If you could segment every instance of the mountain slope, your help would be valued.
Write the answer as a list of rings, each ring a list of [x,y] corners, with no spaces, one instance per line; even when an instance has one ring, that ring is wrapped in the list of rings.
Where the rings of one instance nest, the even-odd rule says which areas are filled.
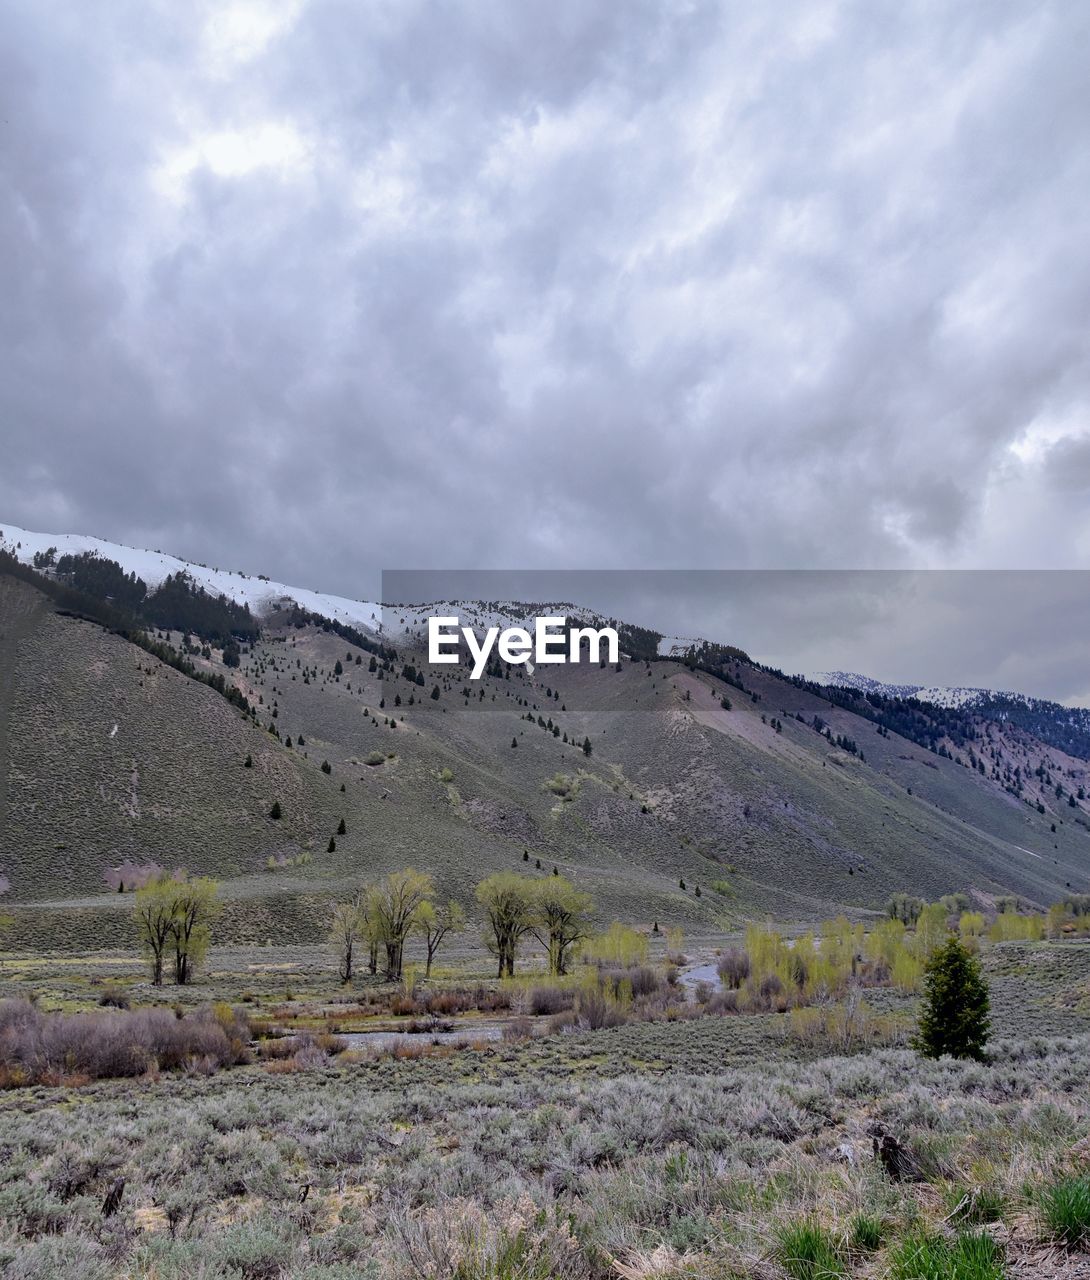
[[[810,682],[827,687],[854,689],[866,695],[915,701],[946,709],[957,709],[970,718],[1009,724],[1034,736],[1046,744],[1083,759],[1090,759],[1090,709],[1065,706],[1053,701],[1015,692],[966,687],[902,685],[887,684],[857,673],[834,671],[812,673],[806,677]]]
[[[555,865],[595,895],[603,924],[613,917],[705,931],[770,912],[801,920],[880,907],[891,892],[1017,894],[1042,904],[1087,883],[1090,860],[1088,805],[1069,798],[1085,763],[1047,753],[1041,745],[992,725],[966,753],[934,754],[787,680],[735,657],[724,681],[675,661],[626,661],[614,667],[566,666],[469,682],[457,667],[428,671],[420,653],[403,643],[396,661],[369,670],[372,655],[319,628],[271,623],[233,671],[214,648],[197,666],[237,684],[256,711],[257,723],[215,693],[101,627],[59,614],[32,587],[7,578],[0,598],[1,756],[6,794],[0,869],[10,880],[17,939],[98,942],[123,934],[130,899],[116,891],[117,867],[149,860],[218,875],[229,899],[226,936],[251,940],[320,937],[330,902],[384,869],[410,864],[435,872],[440,886],[472,907],[472,885],[501,867],[548,875]],[[1025,798],[1012,796],[991,753],[1020,758],[1032,782]],[[1068,798],[1060,802],[1029,765],[1046,759]],[[267,817],[274,799],[282,804],[279,822]]]

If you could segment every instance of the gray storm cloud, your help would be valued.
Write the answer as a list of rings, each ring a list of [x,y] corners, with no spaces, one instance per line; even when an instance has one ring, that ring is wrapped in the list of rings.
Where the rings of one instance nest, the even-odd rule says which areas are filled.
[[[1090,560],[1090,247],[1081,230],[1090,175],[1089,9],[1071,4],[974,3],[594,4],[241,3],[88,5],[11,0],[0,8],[0,512],[24,527],[87,532],[356,596],[363,567],[1085,566]]]

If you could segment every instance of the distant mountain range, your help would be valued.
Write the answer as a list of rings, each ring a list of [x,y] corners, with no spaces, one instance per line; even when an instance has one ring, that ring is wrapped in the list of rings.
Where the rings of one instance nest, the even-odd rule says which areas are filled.
[[[957,710],[979,718],[1013,725],[1051,745],[1084,758],[1090,755],[1090,709],[1072,708],[1055,702],[1016,692],[967,687],[926,686],[885,683],[858,673],[838,671],[809,673],[805,678],[815,684],[832,688],[854,689],[866,695],[916,701],[938,707]]]
[[[623,661],[529,670],[492,665],[478,683],[459,667],[430,668],[422,645],[424,621],[436,603],[381,607],[85,537],[36,533],[0,524],[0,885],[12,946],[108,946],[128,936],[129,892],[157,866],[214,875],[223,882],[226,938],[319,941],[327,929],[329,904],[392,866],[425,868],[473,915],[476,880],[494,870],[568,875],[594,896],[602,924],[617,919],[702,932],[768,915],[811,921],[844,910],[880,910],[890,894],[968,892],[983,904],[1011,894],[1041,905],[1085,887],[1090,849],[1090,727],[1085,713],[1017,695],[977,691],[954,707],[921,700],[922,687],[892,687],[837,672],[810,679],[764,668],[739,648],[680,638],[618,620]],[[474,626],[514,623],[544,612],[602,622],[584,607],[494,600],[458,602],[449,609]]]

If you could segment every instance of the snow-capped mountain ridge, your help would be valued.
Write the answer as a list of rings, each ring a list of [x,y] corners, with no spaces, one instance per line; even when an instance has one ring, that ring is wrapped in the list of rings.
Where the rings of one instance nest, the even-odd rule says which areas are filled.
[[[55,548],[57,555],[93,553],[116,562],[128,573],[134,573],[154,590],[170,575],[184,573],[212,595],[223,595],[239,604],[247,604],[256,615],[263,615],[287,601],[293,601],[303,608],[336,621],[377,631],[381,617],[381,607],[375,603],[358,601],[296,587],[236,571],[212,568],[160,552],[135,548],[86,535],[38,533],[0,522],[0,548],[11,552],[23,563],[32,564],[34,555]]]
[[[211,567],[157,551],[136,548],[86,535],[35,532],[0,522],[0,548],[14,554],[21,562],[32,566],[35,555],[54,549],[57,557],[92,553],[120,564],[126,573],[135,573],[153,591],[168,577],[182,572],[212,595],[223,595],[241,605],[245,603],[258,618],[291,601],[314,614],[388,637],[409,637],[419,642],[426,638],[427,617],[447,612],[475,628],[525,626],[532,629],[535,616],[563,615],[588,624],[602,625],[604,620],[591,609],[568,602],[537,603],[532,606],[520,602],[440,601],[402,605],[389,605],[352,599],[272,581],[264,576]]]
[[[427,617],[445,610],[477,629],[493,626],[532,626],[535,615],[560,614],[583,624],[601,626],[608,621],[589,607],[569,603],[453,601],[384,606],[271,581],[263,576],[212,567],[157,551],[136,548],[86,535],[35,532],[0,522],[0,547],[30,566],[36,554],[55,549],[57,556],[90,552],[119,563],[126,573],[135,573],[153,590],[169,575],[184,573],[207,591],[247,605],[258,618],[290,602],[320,616],[396,640],[402,637],[419,642],[425,638]],[[807,674],[805,678],[819,684],[846,687],[890,697],[913,698],[945,708],[961,709],[995,720],[1041,718],[1090,736],[1090,710],[1071,708],[1017,692],[968,687],[926,686],[883,682],[858,673],[835,670]],[[657,648],[661,657],[683,657],[691,647],[699,648],[703,640],[661,635]]]
[[[1090,759],[1090,709],[1069,706],[1018,692],[981,688],[904,685],[884,683],[858,673],[838,671],[813,672],[803,678],[821,685],[855,689],[863,693],[899,698],[911,698],[950,711],[964,713],[968,716],[1005,724],[1034,736],[1043,742],[1084,759]]]
[[[853,688],[865,693],[873,693],[889,697],[912,698],[946,708],[962,708],[970,710],[996,699],[1011,699],[1030,705],[1036,702],[1043,703],[1048,701],[1017,692],[976,687],[928,686],[886,683],[858,673],[838,671],[808,673],[805,678],[822,685]]]

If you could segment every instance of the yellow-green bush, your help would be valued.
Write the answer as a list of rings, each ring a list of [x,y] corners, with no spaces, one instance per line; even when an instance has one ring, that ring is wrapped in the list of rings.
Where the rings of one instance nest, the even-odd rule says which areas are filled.
[[[646,934],[615,921],[606,932],[586,942],[583,947],[583,958],[589,963],[615,964],[625,966],[642,964],[646,962],[648,951],[648,940]]]

